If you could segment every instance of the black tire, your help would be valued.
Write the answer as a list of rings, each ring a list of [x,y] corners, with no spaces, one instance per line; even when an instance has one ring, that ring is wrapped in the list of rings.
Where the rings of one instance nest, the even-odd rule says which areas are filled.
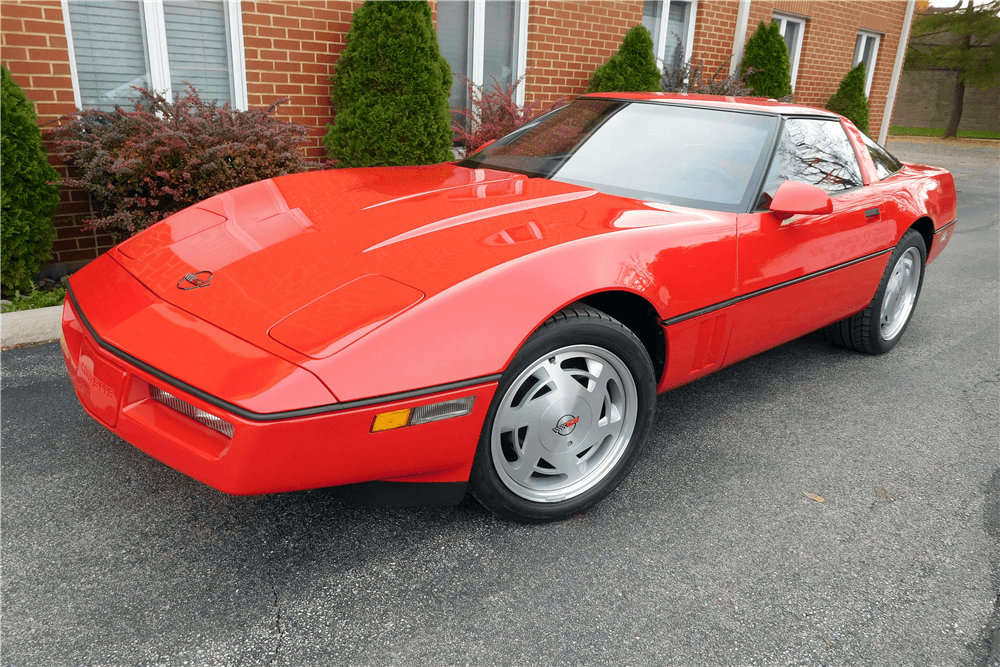
[[[867,307],[861,312],[831,325],[825,329],[826,336],[834,344],[874,355],[883,354],[893,349],[905,332],[915,310],[922,286],[926,261],[926,247],[922,234],[910,228],[902,237],[891,255],[876,293]],[[899,290],[889,287],[901,276],[913,289]],[[906,301],[893,300],[892,294],[904,295]],[[912,277],[913,270],[919,273],[916,277]],[[885,298],[891,289],[890,299]],[[894,304],[905,308],[893,308]]]
[[[630,471],[645,441],[655,411],[656,381],[647,351],[632,332],[615,319],[589,307],[574,305],[554,314],[524,344],[501,379],[481,432],[468,489],[483,505],[502,518],[522,523],[539,523],[566,519],[591,507],[614,490]]]

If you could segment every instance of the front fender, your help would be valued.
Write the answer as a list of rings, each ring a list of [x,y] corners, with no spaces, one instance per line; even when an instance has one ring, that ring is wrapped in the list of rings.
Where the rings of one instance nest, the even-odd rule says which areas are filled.
[[[351,401],[502,373],[522,344],[547,318],[566,305],[594,293],[613,290],[641,295],[663,319],[731,297],[735,292],[735,216],[731,214],[708,214],[699,210],[697,230],[667,225],[622,229],[614,233],[585,238],[541,250],[487,270],[432,296],[329,358],[308,361],[302,365],[322,378],[341,401]]]

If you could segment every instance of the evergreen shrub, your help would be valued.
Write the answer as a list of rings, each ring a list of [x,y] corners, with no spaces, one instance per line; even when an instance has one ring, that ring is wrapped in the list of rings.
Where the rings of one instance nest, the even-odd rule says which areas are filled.
[[[273,117],[281,99],[267,107],[240,111],[202,101],[193,87],[189,87],[173,104],[160,95],[137,87],[140,98],[132,111],[83,110],[71,116],[53,132],[57,147],[77,169],[78,177],[66,180],[66,185],[88,190],[96,216],[86,222],[93,228],[107,229],[118,237],[129,236],[186,207],[227,190],[267,178],[306,170],[308,165],[298,147],[306,135],[306,127]]]
[[[585,92],[660,92],[661,73],[657,67],[650,33],[643,25],[636,25],[627,32],[619,49],[608,61],[597,68],[591,77],[589,84]]]
[[[0,182],[0,285],[6,293],[31,292],[33,277],[51,256],[51,247],[56,235],[52,220],[59,203],[59,175],[47,160],[33,105],[5,67],[0,68]]]
[[[332,99],[336,112],[334,123],[329,126],[324,142],[329,156],[339,162],[338,166],[355,167],[430,164],[452,160],[452,134],[449,96],[453,81],[450,66],[440,52],[428,2],[375,2],[368,0],[354,12],[345,47],[341,53],[332,78]]]
[[[773,20],[768,27],[761,20],[757,29],[747,41],[740,70],[746,85],[753,89],[752,96],[779,99],[792,95],[791,80],[791,68],[788,50],[780,31],[780,24]]]
[[[859,130],[868,135],[869,110],[864,88],[866,75],[864,62],[861,62],[847,73],[841,82],[838,91],[827,102],[826,108],[851,120]]]

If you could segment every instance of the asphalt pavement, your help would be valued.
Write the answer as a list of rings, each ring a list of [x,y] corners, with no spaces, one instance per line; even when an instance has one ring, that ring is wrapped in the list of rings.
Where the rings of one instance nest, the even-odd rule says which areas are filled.
[[[4,665],[1000,665],[1000,646],[988,643],[1000,589],[1000,180],[997,148],[894,142],[888,148],[902,159],[952,167],[960,189],[959,224],[947,251],[929,267],[914,320],[896,350],[879,358],[852,353],[807,336],[660,397],[651,441],[634,471],[617,492],[587,514],[563,523],[525,528],[498,520],[470,499],[455,508],[373,509],[351,505],[329,490],[240,498],[220,494],[170,469],[116,438],[83,413],[67,378],[57,343],[2,353],[0,496],[2,502],[0,659]]]

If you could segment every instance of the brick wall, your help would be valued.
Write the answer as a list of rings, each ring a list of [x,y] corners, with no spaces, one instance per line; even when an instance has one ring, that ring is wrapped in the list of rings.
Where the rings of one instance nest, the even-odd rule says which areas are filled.
[[[643,3],[639,1],[591,2],[571,2],[560,0],[532,0],[529,5],[527,52],[527,66],[530,73],[526,79],[526,99],[548,103],[567,95],[575,96],[583,93],[594,70],[617,52],[628,29],[642,22]]]
[[[308,142],[304,149],[308,158],[318,160],[325,158],[326,154],[322,141],[328,123],[332,122],[334,113],[330,97],[331,91],[330,80],[338,55],[344,46],[353,11],[362,4],[361,0],[283,0],[279,2],[243,2],[243,25],[247,80],[248,102],[250,107],[265,106],[280,98],[291,97],[290,101],[279,107],[277,117],[308,125]]]
[[[10,69],[12,76],[34,103],[42,127],[52,123],[62,115],[75,112],[68,51],[60,0],[23,0],[19,2],[4,2],[0,14],[0,61]],[[83,229],[82,221],[91,215],[88,194],[82,190],[62,188],[60,205],[54,221],[57,233],[53,248],[53,263],[78,265],[96,257],[98,253],[112,246],[111,235]],[[50,148],[50,160],[63,178],[68,177],[68,169]]]
[[[728,63],[732,53],[738,12],[738,3],[728,0],[701,0],[698,4],[691,59],[703,61],[707,72],[712,72]],[[723,70],[728,73],[728,66]]]

